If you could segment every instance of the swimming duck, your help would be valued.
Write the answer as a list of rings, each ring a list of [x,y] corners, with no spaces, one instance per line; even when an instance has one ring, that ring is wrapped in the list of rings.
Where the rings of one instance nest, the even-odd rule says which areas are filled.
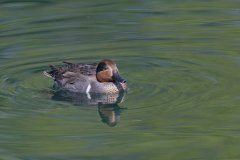
[[[88,97],[90,97],[89,93],[107,93],[105,94],[114,93],[118,93],[127,90],[127,85],[126,81],[120,75],[118,69],[116,65],[112,60],[108,59],[103,59],[99,63],[87,64],[82,64],[80,63],[76,64],[63,61],[64,65],[60,67],[56,67],[50,64],[51,71],[44,71],[44,75],[53,79],[54,81],[54,88],[56,89],[69,91],[74,92],[83,93],[87,93]]]

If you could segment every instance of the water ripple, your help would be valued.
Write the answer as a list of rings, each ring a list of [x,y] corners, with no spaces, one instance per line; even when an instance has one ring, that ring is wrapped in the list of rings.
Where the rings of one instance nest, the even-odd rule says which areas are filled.
[[[42,6],[48,5],[52,3],[52,1],[46,0],[34,0],[36,1],[23,0],[19,1],[15,0],[8,0],[6,1],[1,1],[0,3],[1,7],[0,8],[12,8],[10,9],[17,8],[28,8],[28,7],[30,8]]]
[[[136,105],[132,106],[130,109],[135,109],[139,110],[140,108],[151,109],[149,108],[156,109],[161,106],[181,106],[185,104],[194,102],[199,103],[198,99],[203,99],[207,97],[212,88],[216,87],[219,82],[218,78],[207,71],[209,65],[198,60],[189,59],[167,58],[160,58],[142,57],[138,58],[134,57],[128,57],[132,64],[131,68],[133,68],[137,71],[131,71],[135,73],[134,75],[130,75],[130,87],[129,92],[128,99],[133,99],[133,101],[137,101]],[[178,109],[174,107],[169,107],[164,109],[166,111],[171,108]]]

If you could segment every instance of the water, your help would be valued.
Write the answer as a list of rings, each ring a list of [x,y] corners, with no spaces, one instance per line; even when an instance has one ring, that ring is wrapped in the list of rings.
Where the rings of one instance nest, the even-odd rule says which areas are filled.
[[[240,4],[238,0],[186,1],[159,1],[155,0],[129,1],[79,1],[75,0],[69,1],[40,0],[36,1],[15,1],[7,0],[0,2],[0,137],[0,159],[6,160],[75,159],[157,159],[240,159],[240,154],[238,150],[240,146],[240,107],[239,85],[240,50],[239,46],[240,38]],[[96,62],[105,58],[110,58],[115,60],[123,77],[128,80],[129,90],[122,103],[115,105],[100,106],[81,103],[73,98],[53,98],[52,81],[42,75],[42,71],[47,69],[49,64],[59,65],[63,59],[72,62]],[[116,123],[109,123],[112,119],[106,119],[107,115],[113,116]]]

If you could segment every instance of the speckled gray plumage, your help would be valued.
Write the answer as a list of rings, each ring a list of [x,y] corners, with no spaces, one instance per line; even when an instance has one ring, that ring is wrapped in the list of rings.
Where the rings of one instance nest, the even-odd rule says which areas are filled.
[[[123,91],[127,89],[127,84],[125,83],[115,82],[117,83],[109,82],[99,82],[96,78],[96,71],[97,65],[96,63],[90,64],[78,64],[66,63],[65,61],[65,65],[62,66],[57,68],[58,67],[51,66],[51,71],[45,72],[51,77],[54,79],[54,88],[58,90],[66,90],[74,92],[84,93],[86,92],[88,87],[90,87],[89,92],[94,93],[116,93],[120,91]]]

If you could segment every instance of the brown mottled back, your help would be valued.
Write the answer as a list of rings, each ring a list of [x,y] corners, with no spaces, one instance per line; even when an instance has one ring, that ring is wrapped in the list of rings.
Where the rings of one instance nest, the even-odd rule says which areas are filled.
[[[79,73],[86,76],[96,76],[96,71],[97,63],[88,64],[84,64],[78,63],[80,64],[74,64],[66,62],[65,63],[64,61],[65,65],[58,67],[58,68],[54,66],[50,65],[51,70],[47,72],[52,77],[58,80],[61,80],[63,78],[63,74],[66,72],[70,72]]]

